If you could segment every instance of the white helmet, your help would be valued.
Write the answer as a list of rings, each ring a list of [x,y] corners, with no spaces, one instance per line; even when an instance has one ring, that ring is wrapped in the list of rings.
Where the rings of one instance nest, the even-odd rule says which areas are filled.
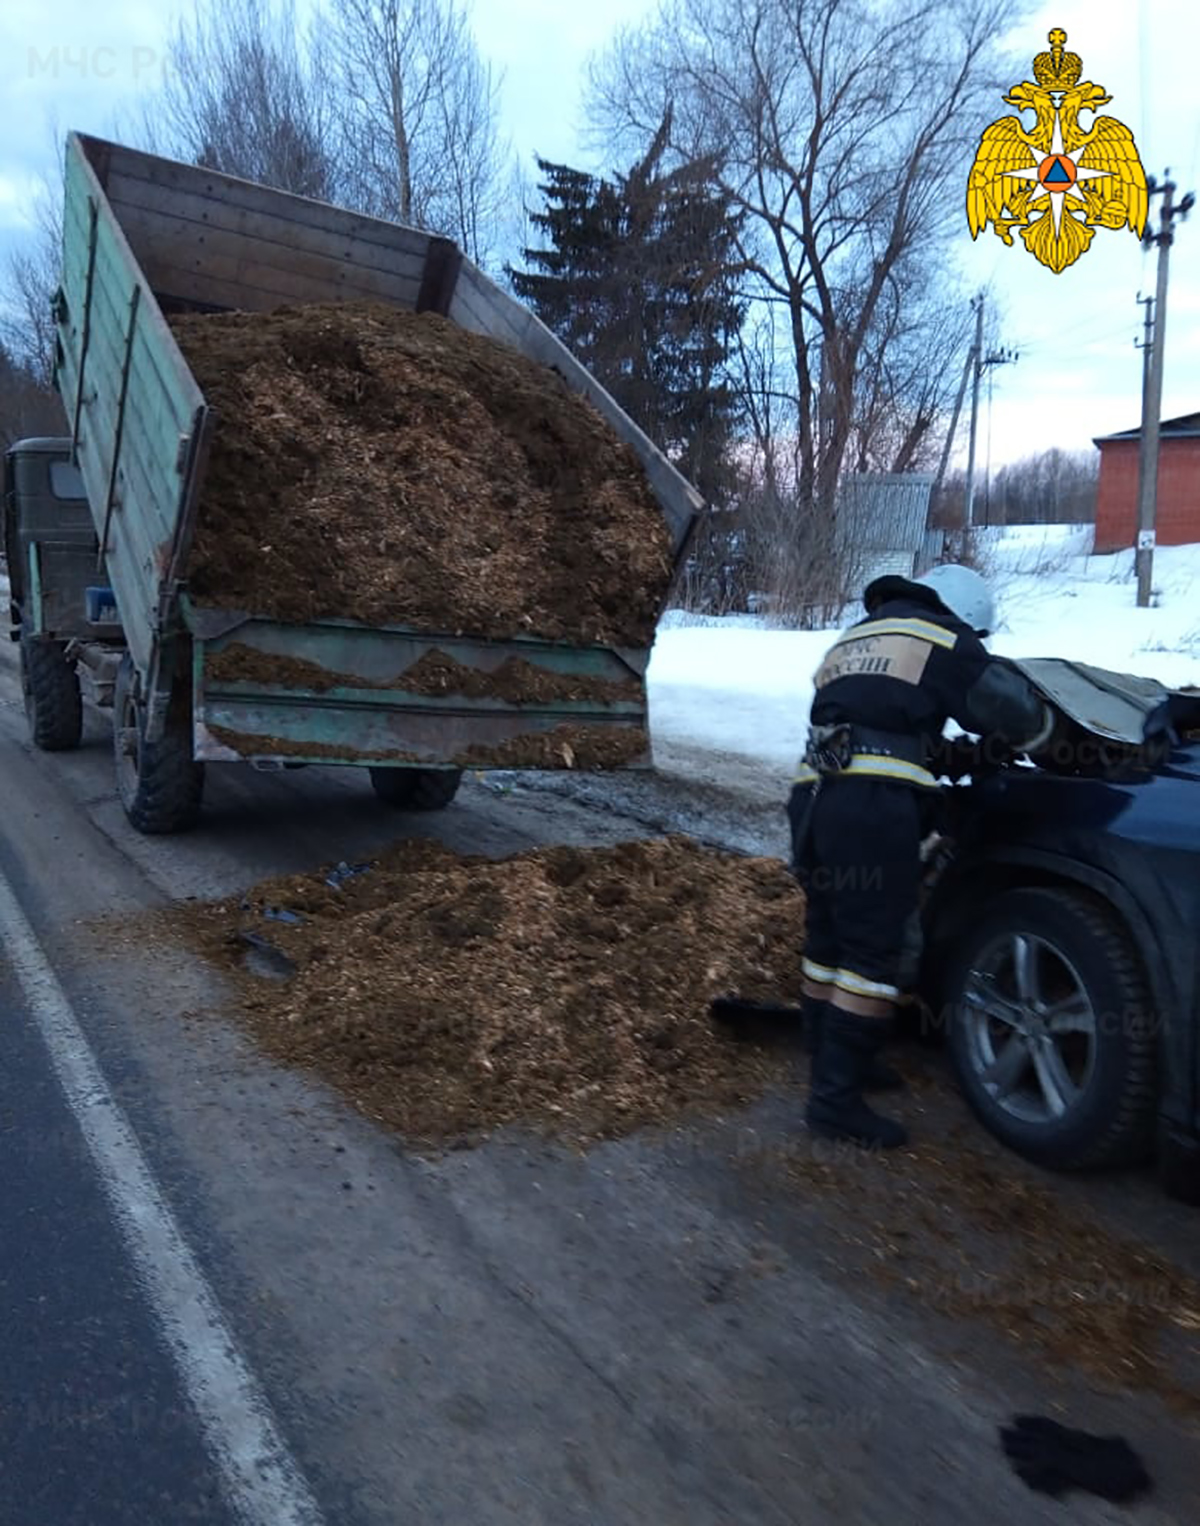
[[[935,566],[915,581],[919,584],[931,589],[949,611],[979,635],[986,636],[995,629],[996,613],[994,600],[988,584],[980,574],[969,567],[948,563]]]

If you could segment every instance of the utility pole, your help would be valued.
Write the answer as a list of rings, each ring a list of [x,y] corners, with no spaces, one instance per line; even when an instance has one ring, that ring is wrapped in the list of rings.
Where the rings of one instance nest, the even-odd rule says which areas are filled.
[[[1146,491],[1145,480],[1147,465],[1146,436],[1146,423],[1149,413],[1151,359],[1154,352],[1154,318],[1155,298],[1143,295],[1139,292],[1137,302],[1145,307],[1143,340],[1134,340],[1135,348],[1141,348],[1143,356],[1143,369],[1141,399],[1141,427],[1139,433],[1139,446],[1137,504],[1139,515]],[[1141,551],[1134,553],[1139,560],[1139,577]]]
[[[947,436],[943,448],[933,489],[934,495],[940,491],[950,455],[971,368],[975,355],[974,347],[969,350],[964,366]]]
[[[993,384],[989,374],[987,455],[985,468],[984,515],[984,523],[991,525],[990,506],[991,419]],[[988,354],[981,362],[981,370],[1009,363],[1014,363],[1019,360],[1019,353],[1002,347]]]
[[[1171,180],[1169,167],[1164,182],[1160,187],[1153,177],[1146,177],[1149,196],[1162,195],[1159,233],[1153,233],[1148,223],[1143,238],[1144,248],[1158,246],[1157,286],[1154,307],[1154,325],[1148,369],[1144,364],[1143,409],[1139,457],[1139,489],[1136,544],[1137,606],[1148,607],[1151,593],[1156,532],[1157,486],[1169,252],[1174,236],[1173,226],[1176,218],[1185,219],[1195,202],[1194,193],[1188,192],[1177,206],[1173,201],[1176,186]]]
[[[976,314],[975,340],[968,363],[973,366],[972,402],[966,492],[965,523],[968,528],[978,523],[974,512],[976,442],[980,384],[983,371],[992,366],[1015,362],[1020,358],[1017,352],[1004,349],[997,350],[984,357],[982,352],[984,295],[981,293],[971,302]],[[958,410],[956,405],[955,420]]]
[[[982,350],[984,296],[981,291],[972,302],[976,316],[975,340],[972,353],[974,372],[972,386],[972,404],[969,437],[969,447],[965,510],[965,527],[969,528],[974,524],[973,511],[976,437]]]

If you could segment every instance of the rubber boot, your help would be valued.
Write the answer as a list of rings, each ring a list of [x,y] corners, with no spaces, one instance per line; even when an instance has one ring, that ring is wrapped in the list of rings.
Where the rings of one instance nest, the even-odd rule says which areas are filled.
[[[806,996],[802,999],[803,1019],[803,1047],[810,1056],[815,1056],[820,1045],[827,1002]],[[871,1060],[863,1086],[864,1092],[898,1091],[905,1088],[905,1081],[898,1071],[873,1056]],[[887,1020],[877,1020],[890,1038],[893,1024]]]
[[[874,1112],[863,1100],[864,1086],[874,1055],[887,1036],[887,1021],[854,1015],[827,1004],[824,1015],[820,1045],[813,1062],[811,1090],[805,1119],[811,1132],[823,1138],[844,1139],[866,1147],[889,1149],[905,1144],[908,1136],[903,1126]]]

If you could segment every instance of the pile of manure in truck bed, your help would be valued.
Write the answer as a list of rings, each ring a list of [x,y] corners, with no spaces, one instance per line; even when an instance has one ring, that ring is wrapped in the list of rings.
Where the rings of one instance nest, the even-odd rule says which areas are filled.
[[[404,841],[371,864],[267,881],[239,898],[180,910],[188,935],[234,974],[246,1022],[269,1054],[315,1069],[371,1117],[424,1144],[469,1140],[504,1124],[524,1121],[581,1142],[753,1100],[787,1063],[780,1053],[719,1036],[707,1013],[710,998],[731,991],[758,998],[794,999],[798,993],[802,894],[780,861],[714,853],[675,836],[602,848],[550,847],[499,860],[461,855],[430,841]],[[246,970],[247,941],[261,941],[252,958],[273,963],[276,978]]]
[[[172,317],[176,341],[218,418],[187,572],[192,596],[202,605],[251,611],[288,622],[337,617],[493,638],[532,635],[573,642],[645,646],[651,641],[673,570],[669,532],[637,456],[553,370],[435,316],[370,302],[293,306],[262,314],[236,312]]]

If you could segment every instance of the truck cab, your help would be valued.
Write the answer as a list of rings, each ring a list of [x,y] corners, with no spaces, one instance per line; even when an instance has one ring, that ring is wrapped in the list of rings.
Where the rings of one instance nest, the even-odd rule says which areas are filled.
[[[69,438],[29,438],[10,446],[3,461],[4,544],[10,587],[10,639],[20,643],[23,691],[34,742],[45,750],[63,750],[77,745],[83,731],[79,663],[89,653],[92,661],[84,664],[91,697],[101,703],[111,696],[108,653],[119,651],[123,639],[116,605],[98,561],[97,537],[81,475],[73,460]]]

